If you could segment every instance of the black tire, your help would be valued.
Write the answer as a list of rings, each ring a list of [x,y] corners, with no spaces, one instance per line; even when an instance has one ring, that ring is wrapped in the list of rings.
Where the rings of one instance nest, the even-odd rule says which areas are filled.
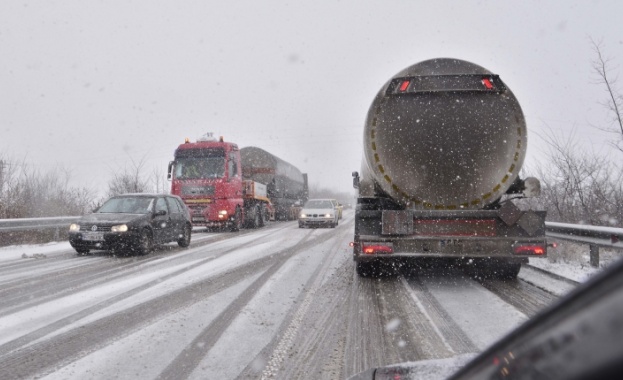
[[[189,246],[191,241],[192,229],[192,227],[188,224],[186,224],[183,229],[182,232],[182,236],[177,242],[180,247],[185,248]]]
[[[252,223],[252,228],[256,229],[261,227],[261,218],[260,209],[259,205],[254,207]]]
[[[231,222],[231,224],[229,228],[230,232],[235,232],[239,231],[242,225],[241,214],[240,208],[238,207],[237,207],[233,218]]]
[[[143,229],[141,232],[138,243],[136,249],[136,254],[141,255],[146,255],[152,251],[153,247],[153,240],[151,232],[147,229]]]
[[[261,227],[265,226],[266,220],[267,222],[266,212],[266,208],[264,204],[263,203],[260,207],[260,221],[259,226]]]
[[[491,273],[493,277],[504,280],[511,280],[516,279],[521,269],[521,263],[517,262],[511,262],[503,264],[496,268],[491,268]]]
[[[89,249],[83,248],[75,248],[75,252],[76,251],[78,255],[85,255],[89,253],[90,251]]]
[[[361,277],[375,277],[377,274],[377,270],[374,264],[376,263],[368,262],[356,262],[356,270],[357,274]]]

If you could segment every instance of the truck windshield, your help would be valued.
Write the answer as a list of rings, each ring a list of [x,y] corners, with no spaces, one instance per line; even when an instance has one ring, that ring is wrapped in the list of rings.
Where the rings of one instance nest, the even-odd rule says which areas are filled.
[[[178,158],[175,162],[175,169],[174,174],[176,179],[196,179],[217,178],[221,178],[224,176],[225,168],[225,162],[224,157],[187,157],[185,158]]]

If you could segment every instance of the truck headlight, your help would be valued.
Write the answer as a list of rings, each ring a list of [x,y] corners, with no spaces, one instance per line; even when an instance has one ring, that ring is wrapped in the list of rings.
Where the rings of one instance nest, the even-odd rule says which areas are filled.
[[[128,231],[128,226],[125,224],[121,224],[123,225],[119,225],[113,226],[111,228],[111,232],[124,232]]]
[[[71,224],[69,227],[69,231],[74,232],[76,232],[80,230],[80,225],[78,224]]]
[[[221,219],[226,218],[228,214],[227,210],[220,210],[218,213],[218,218]]]

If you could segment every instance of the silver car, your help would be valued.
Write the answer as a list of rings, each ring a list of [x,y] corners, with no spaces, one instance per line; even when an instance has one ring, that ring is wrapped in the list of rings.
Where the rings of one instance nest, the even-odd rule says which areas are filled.
[[[337,203],[331,199],[311,199],[306,202],[299,215],[298,222],[299,220],[299,228],[303,228],[307,226],[326,226],[334,228],[338,225],[339,218],[338,215]]]

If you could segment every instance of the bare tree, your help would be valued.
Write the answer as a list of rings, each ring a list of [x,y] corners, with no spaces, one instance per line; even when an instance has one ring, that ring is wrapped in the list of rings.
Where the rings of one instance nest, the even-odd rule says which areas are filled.
[[[149,182],[151,186],[153,192],[158,193],[169,193],[168,185],[168,181],[166,179],[166,174],[162,170],[162,169],[158,167],[154,167],[149,178]]]
[[[618,139],[612,144],[623,153],[623,96],[617,88],[618,76],[612,74],[612,60],[604,55],[601,41],[596,41],[591,38],[590,41],[597,57],[592,63],[593,71],[597,76],[596,83],[604,86],[607,93],[607,99],[601,103],[609,112],[611,116],[611,124],[602,130],[617,134]]]
[[[71,172],[61,167],[55,168],[49,172],[43,173],[30,165],[25,160],[19,161],[3,158],[0,167],[1,171],[0,196],[0,218],[16,218],[73,215],[80,215],[93,207],[93,192],[86,188],[78,188],[70,186]]]
[[[112,197],[113,196],[126,193],[142,193],[149,190],[148,181],[143,173],[145,164],[145,157],[143,157],[138,162],[131,158],[130,159],[130,166],[127,165],[121,170],[116,171],[108,184],[108,196]]]
[[[623,220],[623,189],[621,168],[606,157],[585,149],[579,144],[574,133],[565,136],[549,133],[542,137],[550,148],[547,154],[546,166],[538,166],[536,171],[541,179],[542,187],[542,194],[540,201],[548,211],[548,219],[554,221],[599,225],[620,226]]]

